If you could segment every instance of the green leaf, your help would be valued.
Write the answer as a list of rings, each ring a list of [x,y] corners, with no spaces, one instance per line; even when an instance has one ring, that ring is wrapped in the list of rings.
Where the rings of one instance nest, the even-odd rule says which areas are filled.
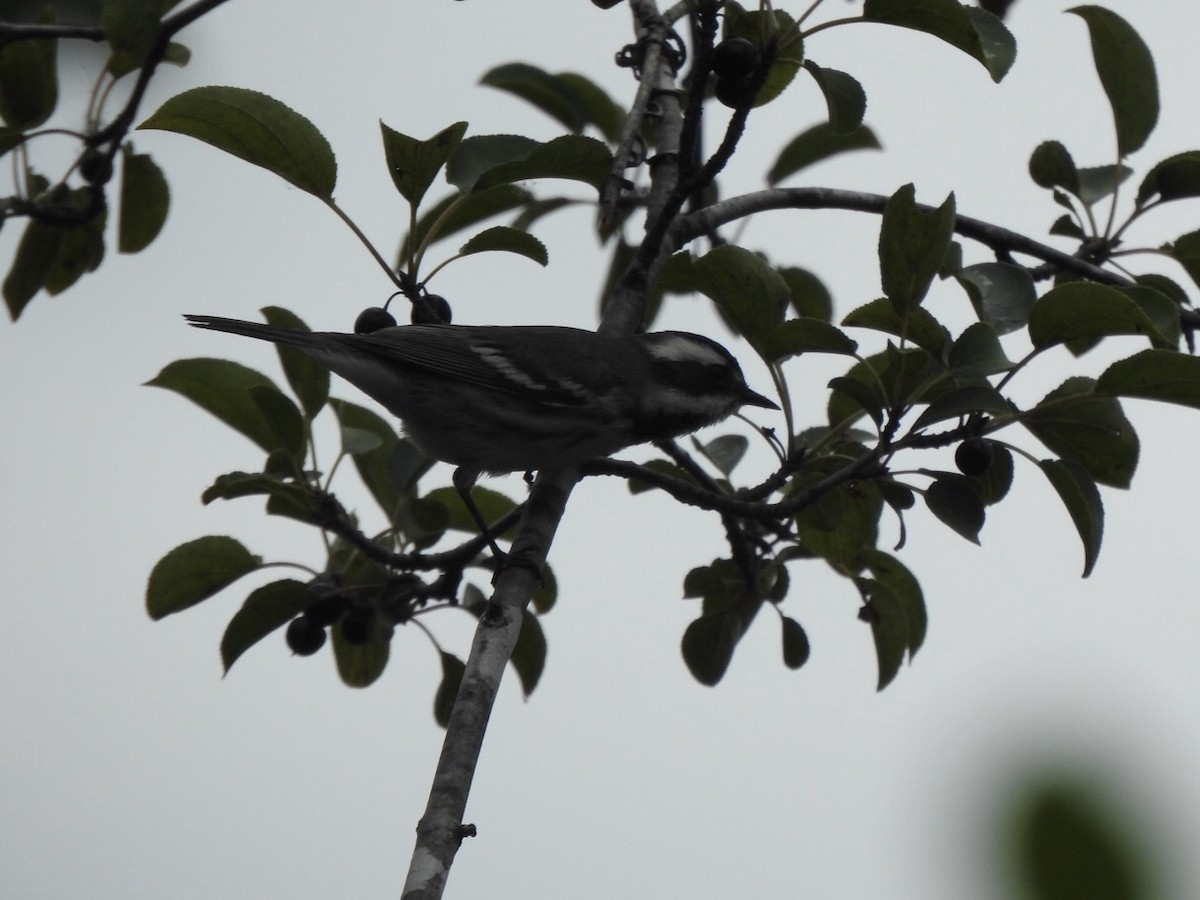
[[[107,209],[103,208],[95,216],[83,224],[64,228],[53,265],[48,273],[42,286],[48,294],[57,295],[72,285],[84,274],[95,270],[103,259],[105,251],[104,237],[107,218]],[[80,210],[88,209],[92,203],[90,186],[69,191],[64,205]]]
[[[902,604],[888,587],[872,579],[856,578],[855,582],[866,601],[859,611],[859,618],[870,625],[876,652],[878,672],[877,691],[885,688],[897,675],[910,644],[909,627]]]
[[[733,324],[736,330],[757,349],[765,345],[766,340],[782,320],[784,311],[791,298],[791,291],[781,275],[757,254],[735,245],[723,245],[712,250],[694,261],[693,265],[699,290],[715,302],[719,309]]]
[[[1120,185],[1132,175],[1133,170],[1123,164],[1081,168],[1078,173],[1079,183],[1079,199],[1089,207],[1114,194]]]
[[[1078,171],[1072,156],[1063,144],[1057,141],[1047,141],[1037,146],[1031,155],[1029,163],[1029,172],[1034,182],[1041,187],[1049,189],[1057,187],[1077,196],[1080,192]]]
[[[799,669],[808,661],[810,654],[810,644],[807,636],[802,626],[795,620],[783,614],[781,618],[781,629],[782,651],[784,664],[790,669]]]
[[[389,460],[399,440],[393,427],[372,411],[347,401],[332,398],[328,401],[342,428],[369,432],[379,439],[378,445],[364,452],[355,452],[351,454],[360,476],[380,507],[389,518],[395,514],[401,503],[402,493],[390,477]]]
[[[147,611],[152,619],[158,620],[193,606],[214,595],[243,576],[262,567],[262,559],[252,554],[237,540],[223,536],[207,536],[177,546],[158,561],[152,570],[147,583],[146,600]]]
[[[225,672],[229,671],[233,664],[245,651],[271,633],[285,625],[319,599],[302,583],[293,579],[284,579],[259,587],[248,596],[240,610],[230,620],[223,635],[220,650]]]
[[[838,328],[820,319],[803,317],[784,321],[771,330],[760,349],[764,359],[774,362],[805,353],[829,353],[843,355],[853,355],[857,350],[858,344]]]
[[[547,563],[542,570],[540,583],[532,595],[531,604],[535,612],[539,615],[543,615],[550,611],[557,602],[558,594],[558,586],[556,577],[551,566]]]
[[[832,321],[833,311],[832,296],[821,280],[812,272],[802,268],[791,266],[778,267],[779,272],[791,290],[791,303],[798,316],[817,319],[827,323]]]
[[[1151,52],[1134,29],[1122,18],[1104,7],[1087,5],[1066,10],[1083,18],[1089,30],[1096,69],[1114,115],[1119,155],[1122,159],[1141,148],[1157,123],[1159,104],[1155,66]]]
[[[1139,207],[1156,197],[1161,201],[1169,201],[1200,196],[1200,151],[1187,151],[1169,157],[1154,165],[1144,178],[1139,188],[1136,200]]]
[[[452,153],[446,165],[446,180],[465,194],[474,189],[484,172],[504,164],[524,160],[539,145],[537,141],[521,135],[500,134],[496,135],[478,135],[466,138],[459,143]]]
[[[436,723],[444,729],[448,726],[451,713],[458,694],[465,668],[465,664],[455,656],[444,651],[440,651],[440,656],[442,671],[442,679],[436,692],[434,702],[434,715]]]
[[[58,257],[58,250],[62,245],[64,230],[42,222],[31,221],[26,224],[4,282],[4,301],[14,322],[45,283]]]
[[[418,220],[413,232],[406,235],[401,245],[400,260],[407,260],[412,251],[428,238],[431,244],[500,214],[527,207],[533,200],[532,193],[513,185],[501,185],[490,189],[470,194],[457,193],[444,198],[425,211]]]
[[[999,20],[982,10],[972,10],[953,0],[865,0],[863,20],[908,28],[931,34],[973,57],[985,66],[994,82],[1002,80],[1015,60],[1016,48],[1013,37]]]
[[[513,253],[530,259],[545,267],[548,263],[548,254],[543,243],[527,232],[506,226],[494,226],[476,234],[460,247],[459,254],[463,256],[490,251],[500,251]]]
[[[834,135],[844,135],[865,132],[872,142],[869,146],[876,148],[880,147],[869,129],[861,128],[866,106],[866,95],[860,83],[849,74],[836,70],[823,68],[810,60],[805,60],[804,66],[824,95],[829,113],[828,125]]]
[[[804,548],[838,567],[850,567],[857,562],[865,549],[874,546],[878,537],[878,525],[883,507],[882,498],[875,484],[863,481],[844,484],[825,494],[818,502],[799,511],[796,516],[798,539]],[[814,471],[809,477],[801,480],[796,487],[807,487],[813,476],[828,474],[822,471]]]
[[[170,390],[187,398],[254,442],[265,451],[288,448],[287,435],[294,430],[288,422],[281,427],[267,418],[255,389],[263,389],[278,396],[280,409],[286,409],[289,404],[296,419],[300,417],[299,411],[271,380],[257,371],[231,361],[206,358],[176,360],[162,369],[160,373],[145,384]]]
[[[580,181],[598,190],[606,180],[611,167],[612,155],[604,143],[593,138],[577,135],[565,135],[536,146],[523,158],[499,164],[482,172],[473,190],[482,190],[496,185],[541,178],[553,178]]]
[[[218,476],[210,487],[201,494],[201,501],[206,505],[218,499],[229,500],[247,496],[265,495],[268,499],[267,512],[274,515],[281,515],[311,524],[318,524],[312,491],[306,486],[271,473],[232,472]]]
[[[694,447],[725,476],[729,477],[743,457],[749,446],[749,442],[745,435],[722,435],[705,444],[693,438],[692,442]]]
[[[1164,252],[1179,263],[1196,284],[1200,285],[1200,230],[1182,235],[1173,242],[1166,245],[1162,248]]]
[[[1139,454],[1139,442],[1135,431],[1115,397],[1094,394],[1093,387],[1098,383],[1089,378],[1079,376],[1070,378],[1044,398],[1039,404],[1022,415],[1021,421],[1042,443],[1059,456],[1080,463],[1091,477],[1099,483],[1121,488],[1129,487],[1136,468]]]
[[[899,337],[928,351],[932,356],[941,357],[950,340],[949,332],[929,313],[921,307],[915,307],[906,315],[902,315],[888,299],[878,299],[853,310],[841,321],[843,327],[859,327],[879,331]]]
[[[299,463],[303,460],[307,446],[307,431],[302,415],[293,401],[273,385],[254,385],[248,390],[251,397],[261,410],[263,418],[271,429],[274,435],[272,451],[283,450],[293,460]]]
[[[265,94],[243,88],[211,86],[192,89],[169,99],[138,128],[170,131],[193,137],[276,174],[295,186],[324,200],[331,200],[336,182],[336,160],[328,141],[311,122],[279,101]]]
[[[859,126],[847,132],[836,132],[830,123],[821,123],[810,128],[793,138],[782,150],[767,175],[768,184],[773,186],[809,166],[838,154],[861,149],[879,149],[881,145],[872,131],[866,126]]]
[[[995,505],[1005,498],[1011,489],[1013,483],[1015,471],[1012,452],[999,443],[989,442],[993,449],[993,462],[981,475],[967,476],[969,482],[985,506]]]
[[[582,99],[573,87],[558,77],[538,67],[523,63],[509,63],[492,68],[481,77],[480,84],[496,88],[526,101],[564,126],[573,133],[580,133],[588,122]]]
[[[715,686],[726,672],[736,646],[742,635],[744,626],[742,618],[736,611],[726,611],[702,616],[688,624],[681,641],[681,651],[686,665],[694,678],[705,686]]]
[[[526,609],[523,613],[521,629],[509,660],[515,671],[521,684],[523,694],[527,699],[536,687],[544,669],[547,651],[546,639],[537,617]]]
[[[1103,372],[1096,383],[1094,393],[1100,396],[1125,397],[1155,400],[1200,409],[1200,358],[1165,349],[1149,349],[1114,363]]]
[[[330,628],[335,660],[340,679],[349,687],[364,688],[374,683],[382,674],[389,660],[390,650],[390,643],[372,640],[366,643],[356,644],[346,641],[340,628]]]
[[[442,130],[427,140],[419,140],[405,135],[380,122],[386,161],[389,173],[397,189],[413,208],[418,207],[429,187],[461,141],[468,127],[467,122],[458,122]]]
[[[880,423],[882,409],[919,402],[918,392],[943,370],[926,351],[918,348],[899,350],[892,346],[887,349],[855,364],[843,378],[833,379],[829,385],[835,389],[827,405],[830,425],[837,425],[854,413],[856,404],[860,404]]]
[[[120,209],[118,225],[118,251],[122,253],[136,253],[148,246],[159,234],[167,216],[169,205],[169,189],[162,171],[147,154],[133,154],[130,143],[122,146],[122,177],[120,191]]]
[[[1022,329],[1027,325],[1031,309],[1037,298],[1036,292],[1031,275],[1025,267],[1007,263],[994,262],[973,265],[962,269],[955,275],[966,291],[981,321],[991,326],[999,336]]]
[[[945,420],[962,417],[977,412],[988,412],[996,414],[1005,414],[1013,412],[1011,406],[1007,400],[999,391],[987,384],[972,384],[951,389],[931,402],[928,407],[913,424],[913,429],[921,429]]]
[[[13,40],[0,46],[0,118],[9,126],[19,131],[27,131],[42,125],[53,113],[58,100],[57,61],[57,39]],[[54,20],[54,7],[48,6],[38,21],[42,24],[52,24]]]
[[[1031,309],[1028,328],[1031,341],[1039,349],[1084,338],[1097,338],[1115,335],[1146,334],[1157,346],[1170,343],[1136,302],[1117,288],[1090,282],[1066,282],[1053,287],[1036,302]]]
[[[921,304],[949,249],[956,218],[954,196],[950,195],[940,208],[929,210],[922,209],[914,202],[915,190],[912,184],[906,184],[890,197],[883,212],[879,248],[883,291],[902,316]]]
[[[911,571],[895,557],[875,548],[868,548],[861,559],[877,583],[886,587],[898,603],[904,614],[906,639],[906,647],[910,660],[923,644],[927,632],[928,620],[924,597],[918,581]]]
[[[986,514],[984,505],[965,477],[947,474],[934,480],[925,490],[924,499],[927,506],[937,518],[961,536],[978,545],[980,532],[985,522]]]
[[[1058,494],[1073,521],[1082,541],[1085,555],[1083,578],[1091,574],[1099,554],[1103,535],[1104,513],[1102,501],[1095,482],[1083,466],[1072,460],[1048,460],[1039,461],[1039,466]]]
[[[950,368],[957,372],[970,372],[978,375],[987,376],[1010,370],[1013,365],[1004,352],[994,328],[985,322],[978,322],[968,326],[954,342],[950,350],[948,361]]]
[[[107,69],[113,76],[117,77],[142,67],[157,38],[162,10],[162,3],[145,0],[104,0],[101,10],[100,24],[112,49],[112,54],[107,64]]]
[[[327,368],[317,363],[297,348],[278,343],[276,347],[285,376],[293,392],[299,400],[306,419],[312,421],[324,406],[328,399],[331,374]],[[311,331],[305,322],[289,310],[276,306],[263,307],[261,311],[268,325],[289,330]]]

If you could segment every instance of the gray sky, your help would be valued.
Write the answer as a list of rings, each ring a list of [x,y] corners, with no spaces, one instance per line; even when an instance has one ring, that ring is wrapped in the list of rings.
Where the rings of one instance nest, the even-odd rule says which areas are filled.
[[[1200,829],[1198,610],[1191,581],[1194,490],[1185,473],[1200,434],[1195,413],[1128,403],[1143,444],[1132,492],[1106,491],[1106,545],[1094,575],[1082,582],[1082,549],[1069,519],[1038,472],[1021,466],[1012,499],[991,511],[978,549],[916,511],[901,559],[921,577],[932,620],[926,647],[885,693],[876,694],[874,653],[852,589],[817,563],[795,566],[786,610],[808,628],[813,659],[798,673],[782,667],[774,618],[764,610],[716,690],[696,685],[678,656],[679,637],[698,607],[680,599],[682,575],[721,552],[720,523],[604,480],[578,489],[553,550],[561,603],[543,622],[551,646],[544,682],[527,704],[506,679],[466,815],[481,832],[459,852],[448,896],[545,898],[793,896],[943,900],[995,896],[996,820],[1027,775],[1056,765],[1101,788],[1152,843],[1176,897],[1194,894],[1200,875],[1191,840]],[[145,575],[166,550],[202,534],[233,534],[268,560],[319,560],[312,530],[261,516],[256,500],[200,506],[198,496],[217,474],[260,464],[258,449],[176,396],[139,386],[176,357],[222,355],[279,376],[274,354],[262,345],[185,328],[185,311],[254,318],[264,304],[288,305],[315,327],[348,330],[358,310],[386,298],[389,285],[346,229],[315,200],[266,173],[180,136],[146,131],[134,140],[167,170],[172,212],[161,238],[139,257],[115,257],[62,297],[35,299],[17,325],[0,326],[0,498],[8,626],[0,635],[0,897],[392,897],[398,893],[442,737],[429,712],[439,672],[436,653],[417,632],[399,633],[385,677],[366,692],[342,687],[328,653],[292,659],[280,636],[255,648],[221,679],[219,636],[251,582],[159,624],[143,613]],[[173,93],[200,84],[234,84],[268,92],[309,116],[331,140],[339,160],[338,199],[386,253],[407,215],[384,170],[377,120],[419,137],[466,118],[473,134],[514,131],[549,139],[554,124],[475,81],[491,65],[521,59],[588,74],[625,100],[633,82],[609,61],[628,36],[627,14],[586,4],[425,0],[306,8],[269,0],[229,4],[181,36],[196,54],[187,69],[161,71],[144,114]],[[861,79],[885,153],[849,155],[792,181],[889,193],[910,180],[927,203],[956,190],[960,212],[1040,235],[1060,212],[1024,173],[1029,153],[1042,139],[1062,139],[1082,166],[1110,163],[1114,139],[1082,22],[1059,3],[1021,2],[1010,17],[1021,55],[1000,87],[974,62],[928,37],[863,26],[821,33],[808,56]],[[580,210],[545,221],[551,268],[496,254],[460,262],[434,280],[461,322],[592,324],[603,257]],[[824,276],[842,313],[877,296],[876,220],[844,213],[778,213],[750,225],[743,242]],[[1112,0],[1156,53],[1163,109],[1158,130],[1133,160],[1140,176],[1156,159],[1200,145],[1193,112],[1195,8],[1184,0]],[[825,113],[817,90],[800,78],[784,99],[754,117],[743,164],[724,191],[753,190],[781,144]],[[1025,401],[1142,346],[1132,340],[1095,359],[1044,361],[1016,391]],[[789,370],[802,422],[820,419],[829,362],[800,360]],[[1154,245],[1197,227],[1194,202],[1151,218],[1132,239]],[[677,300],[661,322],[728,337],[696,302]],[[441,642],[465,655],[471,623],[451,612],[429,620]],[[934,314],[964,325],[962,293],[943,285],[929,301]],[[744,354],[751,383],[765,390],[767,375]],[[0,257],[9,259],[18,228],[0,233]],[[329,424],[319,439],[329,460],[337,441]],[[337,490],[360,503],[350,477]],[[520,495],[518,479],[492,485]]]

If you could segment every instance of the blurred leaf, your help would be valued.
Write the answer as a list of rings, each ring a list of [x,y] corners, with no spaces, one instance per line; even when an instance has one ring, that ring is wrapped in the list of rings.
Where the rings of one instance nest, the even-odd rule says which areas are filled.
[[[1122,159],[1141,148],[1157,123],[1159,108],[1156,71],[1150,51],[1135,30],[1122,18],[1104,7],[1087,5],[1066,10],[1083,18],[1089,30],[1096,69],[1113,112],[1119,155]]]
[[[625,119],[625,111],[609,95],[606,91],[586,76],[571,72],[561,72],[554,76],[566,87],[574,92],[582,107],[586,123],[595,126],[607,141],[614,144],[618,142]]]
[[[252,554],[237,540],[223,536],[206,536],[180,545],[171,550],[156,563],[148,579],[146,594],[146,609],[152,619],[158,620],[193,606],[214,595],[246,574],[262,567],[262,559]]]
[[[743,435],[722,435],[705,444],[693,438],[693,446],[726,477],[730,476],[743,457],[749,445],[748,439]]]
[[[985,322],[978,322],[967,327],[955,341],[949,352],[949,365],[952,370],[969,371],[984,376],[991,375],[1010,370],[1014,364],[1006,356],[998,339],[996,330]]]
[[[926,409],[913,424],[913,429],[921,429],[945,420],[963,417],[976,412],[988,412],[996,414],[1012,413],[1012,407],[1004,396],[988,383],[966,385],[949,390],[932,401]]]
[[[411,252],[428,238],[432,244],[500,214],[527,207],[532,202],[532,194],[522,188],[512,185],[501,185],[490,189],[470,194],[457,193],[444,198],[429,208],[419,217],[412,233],[406,234],[401,244],[400,259],[406,262]]]
[[[447,727],[454,704],[458,694],[465,668],[465,664],[452,654],[442,651],[440,655],[442,671],[442,679],[436,692],[434,703],[434,715],[436,723],[443,728]]]
[[[169,99],[138,128],[170,131],[190,136],[274,173],[295,186],[324,200],[331,200],[336,182],[336,160],[328,141],[310,121],[274,98],[262,93],[242,88],[210,86],[194,88]]]
[[[523,613],[521,628],[509,661],[517,673],[522,689],[523,695],[528,698],[536,687],[544,669],[547,651],[545,636],[536,615],[526,609]]]
[[[230,620],[223,635],[220,649],[225,672],[229,671],[236,660],[249,648],[274,631],[285,625],[315,602],[318,598],[302,583],[293,579],[284,579],[259,587],[248,596],[240,610]]]
[[[478,135],[466,138],[456,146],[446,165],[446,180],[465,194],[474,190],[483,173],[500,165],[525,159],[540,144],[531,138],[519,135]]]
[[[134,154],[129,143],[122,146],[122,177],[120,189],[120,206],[118,228],[118,251],[122,253],[136,253],[148,246],[159,234],[167,216],[169,205],[169,189],[162,171],[148,154]]]
[[[363,688],[370,686],[381,676],[387,665],[390,654],[390,643],[373,640],[365,643],[351,643],[345,639],[340,628],[336,627],[330,629],[335,660],[339,676],[348,687]]]
[[[300,402],[306,418],[310,421],[321,411],[328,399],[330,382],[330,371],[324,366],[320,365],[297,348],[278,343],[276,347],[285,376],[292,390]],[[311,331],[305,322],[289,310],[276,306],[268,306],[260,310],[269,325],[290,330]]]
[[[846,132],[836,132],[830,123],[821,123],[806,130],[795,137],[782,149],[767,174],[767,181],[770,186],[774,186],[794,174],[820,161],[845,152],[863,149],[879,149],[880,145],[873,132],[866,126],[859,126]]]
[[[1200,230],[1182,235],[1173,242],[1164,246],[1162,250],[1181,265],[1196,284],[1200,285]]]
[[[859,612],[859,619],[870,624],[876,652],[878,672],[877,690],[883,690],[897,675],[910,644],[909,627],[902,604],[888,587],[872,579],[860,578],[853,579],[866,600]]]
[[[781,275],[758,255],[736,245],[721,245],[693,262],[698,289],[715,302],[722,313],[729,318],[738,332],[757,349],[763,347],[771,332],[779,325],[791,296],[790,288]]]
[[[795,620],[787,616],[781,616],[781,629],[782,651],[785,666],[793,670],[801,668],[808,661],[810,654],[810,644],[807,636],[802,626]]]
[[[885,586],[898,603],[904,613],[906,640],[906,647],[910,660],[922,645],[926,635],[928,620],[923,594],[918,581],[911,571],[893,556],[874,548],[868,548],[861,559],[877,583]]]
[[[825,494],[818,502],[799,511],[796,516],[798,540],[807,550],[831,563],[835,567],[848,567],[857,562],[864,550],[875,545],[878,538],[878,525],[883,507],[882,497],[874,484],[867,481],[854,481],[839,486]],[[801,489],[828,473],[814,470],[808,478],[797,481],[796,488]]]
[[[447,527],[472,534],[479,534],[479,529],[474,520],[470,515],[457,489],[452,487],[435,488],[425,495],[424,499],[444,506],[449,515]],[[487,488],[476,486],[471,491],[472,498],[479,512],[488,523],[494,523],[517,507],[516,501],[497,491]],[[506,534],[511,534],[516,527],[516,522],[503,534],[492,534],[496,539]]]
[[[112,54],[107,64],[108,70],[115,78],[137,69],[143,65],[157,38],[160,18],[163,11],[163,3],[144,0],[104,0],[101,7],[100,24],[112,49]]]
[[[964,268],[955,275],[966,291],[981,321],[991,325],[998,335],[1003,335],[1022,329],[1027,325],[1031,309],[1037,298],[1035,287],[1028,270],[1021,266],[1000,262],[977,264]]]
[[[58,98],[57,63],[57,39],[14,40],[0,45],[0,117],[8,126],[20,131],[28,131],[45,123],[56,107]],[[39,20],[39,24],[52,24],[55,19],[53,6],[47,5]]]
[[[716,613],[704,615],[690,623],[685,630],[681,643],[681,651],[686,665],[694,678],[705,686],[715,686],[725,674],[737,643],[743,632],[743,620],[735,611],[724,611]]]
[[[800,317],[817,319],[827,323],[832,321],[833,309],[832,297],[827,288],[817,276],[806,269],[790,266],[777,267],[779,272],[791,290],[791,305]]]
[[[580,133],[589,120],[582,99],[576,90],[558,76],[552,75],[539,67],[524,63],[509,63],[492,68],[479,80],[481,84],[502,90],[526,101],[567,128],[571,132]]]
[[[1110,165],[1095,167],[1086,167],[1079,170],[1079,199],[1090,207],[1101,200],[1114,194],[1120,185],[1132,175],[1133,170],[1126,165]]]
[[[426,192],[461,140],[468,127],[467,122],[457,122],[425,140],[416,139],[403,134],[380,122],[386,161],[389,173],[397,189],[414,209],[419,206]]]
[[[1078,171],[1072,156],[1064,145],[1057,141],[1045,141],[1037,146],[1031,155],[1029,163],[1029,172],[1034,182],[1044,188],[1061,188],[1073,195],[1078,196],[1080,192]]]
[[[472,189],[480,190],[497,185],[542,178],[552,178],[579,181],[598,189],[606,180],[611,167],[612,155],[603,142],[580,135],[565,135],[535,146],[523,157],[496,165],[483,171]]]

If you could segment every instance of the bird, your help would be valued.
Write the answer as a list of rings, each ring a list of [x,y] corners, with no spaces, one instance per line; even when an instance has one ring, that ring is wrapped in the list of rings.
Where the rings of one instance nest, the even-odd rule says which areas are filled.
[[[631,446],[679,437],[721,421],[743,406],[779,409],[773,401],[749,388],[737,362],[726,348],[706,336],[680,331],[609,334],[562,326],[514,326],[423,324],[385,327],[366,333],[311,332],[216,316],[191,314],[184,316],[190,325],[294,347],[369,395],[399,419],[408,438],[427,455],[457,467],[452,480],[471,509],[470,490],[480,475],[538,471],[604,457]]]

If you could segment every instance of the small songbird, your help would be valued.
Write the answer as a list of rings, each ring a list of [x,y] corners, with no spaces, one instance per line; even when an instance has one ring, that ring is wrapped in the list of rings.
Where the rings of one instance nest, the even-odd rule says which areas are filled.
[[[528,472],[607,456],[626,447],[678,437],[723,420],[744,405],[778,410],[778,405],[749,388],[735,359],[723,346],[698,334],[670,331],[630,335],[608,335],[569,327],[420,325],[386,327],[364,334],[308,332],[213,316],[186,315],[191,325],[293,346],[365,392],[399,418],[409,439],[428,455],[457,467],[453,480],[477,522],[487,532],[468,493],[481,473]]]

